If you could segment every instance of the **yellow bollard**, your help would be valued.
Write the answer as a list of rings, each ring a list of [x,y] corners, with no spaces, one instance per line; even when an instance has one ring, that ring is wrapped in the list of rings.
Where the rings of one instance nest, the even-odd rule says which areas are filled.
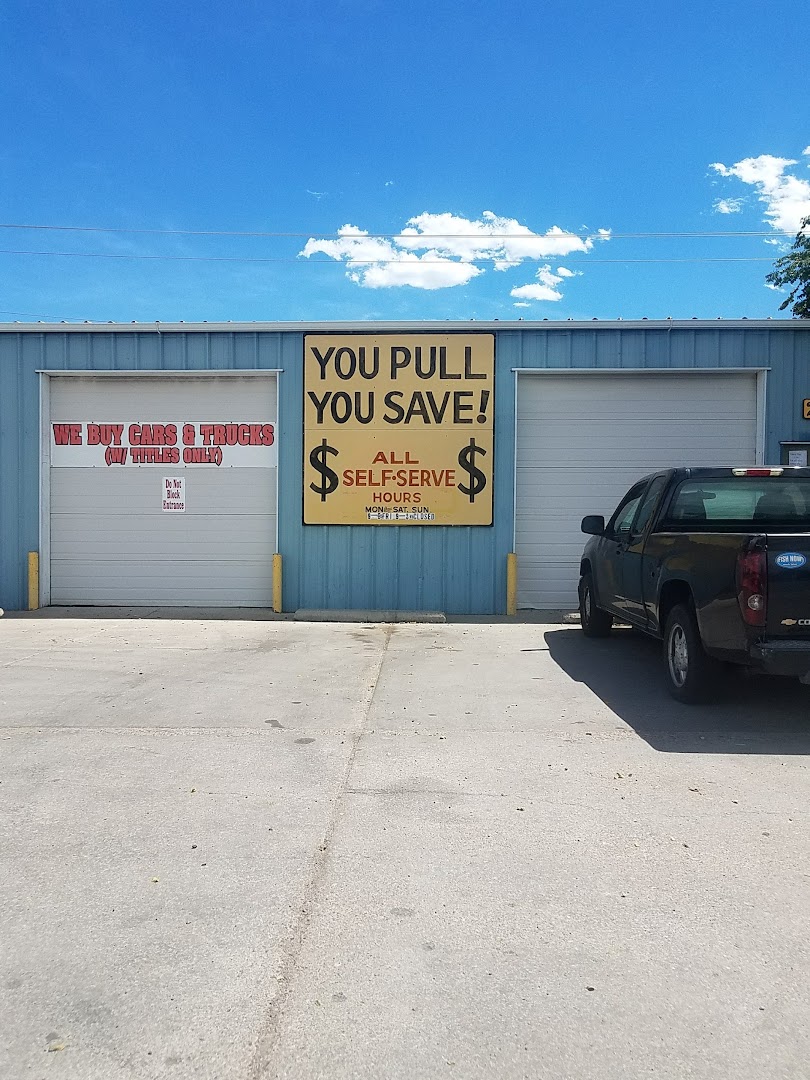
[[[517,612],[517,558],[516,553],[512,552],[507,554],[507,595],[506,612],[508,616],[515,616]]]
[[[39,608],[39,556],[37,551],[28,552],[28,610],[36,610]]]
[[[275,613],[282,613],[282,556],[277,553],[273,555],[272,576],[272,593],[273,599],[272,604],[272,608]]]

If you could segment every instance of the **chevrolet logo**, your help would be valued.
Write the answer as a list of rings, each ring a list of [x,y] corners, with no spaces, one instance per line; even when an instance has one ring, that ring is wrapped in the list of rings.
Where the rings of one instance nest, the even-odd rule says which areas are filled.
[[[794,619],[784,619],[781,624],[785,626],[794,626],[798,624],[798,620]]]

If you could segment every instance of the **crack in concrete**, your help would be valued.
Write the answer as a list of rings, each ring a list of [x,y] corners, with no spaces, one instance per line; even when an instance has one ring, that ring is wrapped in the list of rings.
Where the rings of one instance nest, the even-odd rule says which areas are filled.
[[[51,641],[36,642],[26,646],[27,649],[34,649],[34,651],[0,663],[0,668],[5,669],[22,664],[29,660],[41,658],[43,652],[59,655],[74,649],[82,652],[86,651],[87,642],[96,638],[106,631],[107,627],[102,627],[90,633],[80,641],[72,641],[60,646],[53,647],[55,643]]]
[[[337,828],[354,765],[359,744],[367,731],[367,725],[394,628],[389,624],[385,629],[382,649],[371,680],[365,706],[353,736],[344,772],[335,794],[324,834],[315,850],[311,871],[305,886],[297,915],[287,934],[287,939],[282,948],[282,962],[276,978],[278,991],[269,1004],[266,1019],[257,1034],[254,1051],[247,1072],[247,1080],[270,1080],[280,1029],[286,1006],[291,996],[298,960],[303,948],[331,851],[331,843]]]

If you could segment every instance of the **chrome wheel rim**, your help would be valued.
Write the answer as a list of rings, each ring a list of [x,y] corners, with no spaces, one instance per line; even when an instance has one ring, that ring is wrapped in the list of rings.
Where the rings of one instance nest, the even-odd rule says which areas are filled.
[[[689,661],[686,635],[682,626],[676,624],[672,629],[669,640],[668,659],[670,673],[673,683],[679,688],[683,686],[687,678]]]

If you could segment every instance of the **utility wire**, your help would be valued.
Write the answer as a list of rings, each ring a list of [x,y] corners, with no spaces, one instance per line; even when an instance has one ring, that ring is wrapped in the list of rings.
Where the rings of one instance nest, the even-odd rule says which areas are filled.
[[[65,322],[79,322],[83,321],[80,317],[74,316],[59,316],[51,314],[14,311],[4,310],[0,309],[0,314],[5,315],[13,315],[41,319],[48,319]]]
[[[484,260],[484,256],[472,257],[467,260],[456,258],[426,259],[422,258],[411,262],[396,258],[358,259],[347,257],[345,262],[341,259],[307,259],[306,264],[298,257],[269,258],[229,256],[197,256],[115,253],[0,249],[0,254],[35,256],[94,258],[119,260],[174,261],[189,262],[271,264],[294,263],[298,265],[335,266],[342,265],[352,267],[367,265],[470,265]],[[773,262],[773,257],[700,257],[668,258],[629,258],[601,259],[588,257],[587,264],[662,263],[708,263]],[[569,259],[577,253],[571,253],[565,256],[545,255],[539,257],[554,261],[564,258]]]
[[[497,233],[493,232],[471,233],[366,233],[358,234],[320,233],[316,230],[305,232],[214,230],[169,229],[54,225],[0,222],[0,229],[17,230],[104,233],[143,235],[273,238],[367,239],[414,240],[456,239],[479,240],[522,240],[528,242],[549,237],[541,233]],[[761,231],[694,231],[606,232],[603,239],[732,238],[736,237],[793,236],[793,231],[772,229]],[[581,233],[565,232],[550,236],[602,239],[603,235],[598,230]]]

